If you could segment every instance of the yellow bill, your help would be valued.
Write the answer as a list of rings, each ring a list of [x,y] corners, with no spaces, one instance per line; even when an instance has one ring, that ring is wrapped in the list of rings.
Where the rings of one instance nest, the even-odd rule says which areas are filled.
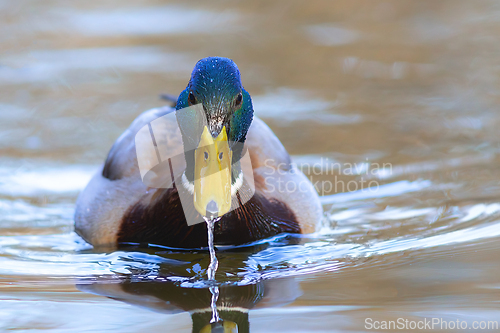
[[[232,151],[230,150],[225,127],[221,131],[217,138],[213,139],[207,127],[205,125],[198,148],[195,151],[194,205],[196,210],[204,216],[212,217],[221,216],[229,212],[231,205],[231,171]]]
[[[207,325],[200,330],[200,333],[210,333],[215,332],[232,333],[236,333],[238,332],[238,328],[237,324],[231,321],[226,321],[226,320],[221,322],[210,324]],[[223,328],[223,331],[220,330],[220,328]]]

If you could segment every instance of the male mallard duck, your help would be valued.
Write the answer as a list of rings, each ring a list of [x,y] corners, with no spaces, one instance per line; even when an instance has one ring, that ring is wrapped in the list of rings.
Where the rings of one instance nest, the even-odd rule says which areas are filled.
[[[265,123],[254,115],[251,98],[248,92],[242,87],[239,70],[232,60],[219,57],[209,57],[201,60],[196,64],[187,87],[178,97],[175,109],[167,107],[147,111],[140,115],[113,145],[102,168],[92,179],[77,200],[75,215],[75,231],[88,242],[94,245],[116,245],[120,243],[146,243],[181,248],[198,248],[207,246],[207,225],[203,223],[188,225],[185,212],[190,211],[190,219],[205,216],[221,216],[214,229],[214,243],[218,245],[237,245],[284,233],[313,233],[322,216],[322,208],[316,191],[307,178],[291,162],[289,155],[278,139]],[[151,130],[153,121],[163,116],[165,120],[159,132],[155,131],[155,146],[162,147],[161,154],[182,156],[183,164],[168,162],[172,176],[172,186],[154,188],[145,181],[136,150],[137,135],[142,129]],[[202,123],[192,112],[182,112],[191,106],[200,106],[204,119]],[[239,162],[248,151],[252,170],[245,172]],[[208,170],[216,170],[219,178],[208,180],[200,180]],[[253,178],[254,187],[250,192],[244,185],[247,178]],[[191,207],[186,206],[180,197],[187,194],[191,198]],[[172,135],[176,130],[180,133],[178,138]],[[175,110],[175,117],[166,117]],[[188,150],[189,144],[195,149]]]

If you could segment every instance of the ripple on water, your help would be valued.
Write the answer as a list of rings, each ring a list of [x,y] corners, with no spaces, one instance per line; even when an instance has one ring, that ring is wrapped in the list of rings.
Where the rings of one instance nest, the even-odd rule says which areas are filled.
[[[0,167],[0,196],[11,196],[16,197],[28,196],[33,197],[50,194],[65,195],[75,195],[86,186],[92,176],[97,170],[97,166],[79,165],[63,165],[45,164],[25,162],[21,166],[9,165]]]
[[[85,35],[106,36],[129,35],[133,36],[156,35],[173,34],[171,35],[226,33],[228,24],[240,30],[243,25],[235,25],[236,21],[244,19],[241,15],[234,11],[218,12],[171,5],[159,7],[122,8],[111,12],[107,11],[57,11],[58,16],[65,22],[64,26]]]
[[[443,187],[428,180],[417,180],[412,182],[402,181],[382,185],[377,192],[367,194],[361,191],[331,195],[321,198],[328,211],[323,228],[314,235],[283,235],[238,247],[220,247],[217,253],[220,265],[216,277],[219,285],[247,285],[270,279],[323,272],[336,272],[348,267],[361,266],[366,258],[376,258],[381,265],[384,261],[385,255],[462,243],[472,242],[500,236],[500,203],[463,204],[431,207],[427,205],[397,206],[373,204],[373,199],[389,202],[403,195],[412,196],[441,191]],[[206,251],[185,251],[161,247],[140,248],[132,245],[119,251],[104,252],[93,249],[71,230],[73,209],[72,204],[38,204],[31,202],[30,196],[41,193],[57,194],[63,197],[74,198],[75,192],[83,187],[95,168],[76,166],[63,166],[58,168],[30,168],[17,170],[0,184],[0,194],[10,196],[14,194],[12,189],[23,183],[21,193],[26,199],[0,199],[1,227],[4,231],[0,237],[0,275],[29,278],[33,282],[71,283],[77,280],[81,283],[92,282],[103,279],[107,282],[129,277],[135,281],[151,281],[168,280],[179,284],[184,287],[209,288],[205,276],[210,259]],[[41,229],[55,228],[51,234],[37,233],[33,223],[34,216]],[[50,180],[84,178],[61,185],[55,185]],[[24,230],[18,228],[26,221],[31,221],[30,227]],[[13,172],[4,168],[2,172]]]
[[[141,47],[110,47],[52,50],[33,50],[28,53],[19,53],[2,59],[8,66],[0,67],[0,85],[6,85],[43,82],[52,82],[57,78],[61,80],[67,80],[72,84],[94,81],[97,72],[108,72],[111,68],[122,73],[156,73],[160,72],[169,73],[189,72],[195,59],[186,54],[168,51],[159,47]],[[39,61],[33,63],[32,58],[36,57]],[[64,120],[58,119],[59,123]]]

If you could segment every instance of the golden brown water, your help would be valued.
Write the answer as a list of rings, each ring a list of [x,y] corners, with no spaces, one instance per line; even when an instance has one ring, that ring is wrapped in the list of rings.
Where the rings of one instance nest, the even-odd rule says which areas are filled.
[[[252,332],[308,332],[367,331],[366,321],[405,320],[416,321],[434,318],[463,322],[500,321],[500,154],[500,93],[500,6],[497,1],[378,1],[292,1],[216,2],[116,1],[0,1],[0,330],[63,332],[189,332],[209,323],[211,315],[195,311],[210,306],[211,294],[202,281],[210,258],[206,252],[185,253],[166,249],[127,249],[105,253],[94,251],[73,232],[72,218],[76,196],[103,161],[112,143],[141,111],[164,104],[157,98],[160,93],[178,94],[185,86],[196,60],[211,55],[231,57],[239,65],[244,85],[253,97],[255,112],[269,124],[324,197],[326,219],[318,235],[278,238],[255,247],[218,251],[219,267],[215,278],[221,283],[218,304],[220,317],[239,324],[241,333],[249,320]],[[369,183],[380,186],[373,192],[366,188]],[[231,312],[232,307],[251,311]]]

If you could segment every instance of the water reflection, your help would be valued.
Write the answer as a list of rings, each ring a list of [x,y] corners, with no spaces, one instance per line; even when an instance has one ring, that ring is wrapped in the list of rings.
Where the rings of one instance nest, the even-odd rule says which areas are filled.
[[[85,292],[107,297],[136,306],[146,308],[153,311],[170,314],[186,311],[192,316],[192,333],[219,332],[235,332],[242,333],[250,331],[249,310],[259,308],[284,305],[293,301],[302,294],[298,282],[293,278],[285,278],[269,280],[247,285],[219,285],[219,297],[216,304],[220,319],[217,323],[211,323],[212,315],[211,303],[212,295],[208,288],[186,288],[179,285],[179,283],[166,280],[160,281],[152,281],[134,282],[134,277],[130,277],[119,283],[110,283],[106,280],[90,283],[77,284],[78,289]]]

